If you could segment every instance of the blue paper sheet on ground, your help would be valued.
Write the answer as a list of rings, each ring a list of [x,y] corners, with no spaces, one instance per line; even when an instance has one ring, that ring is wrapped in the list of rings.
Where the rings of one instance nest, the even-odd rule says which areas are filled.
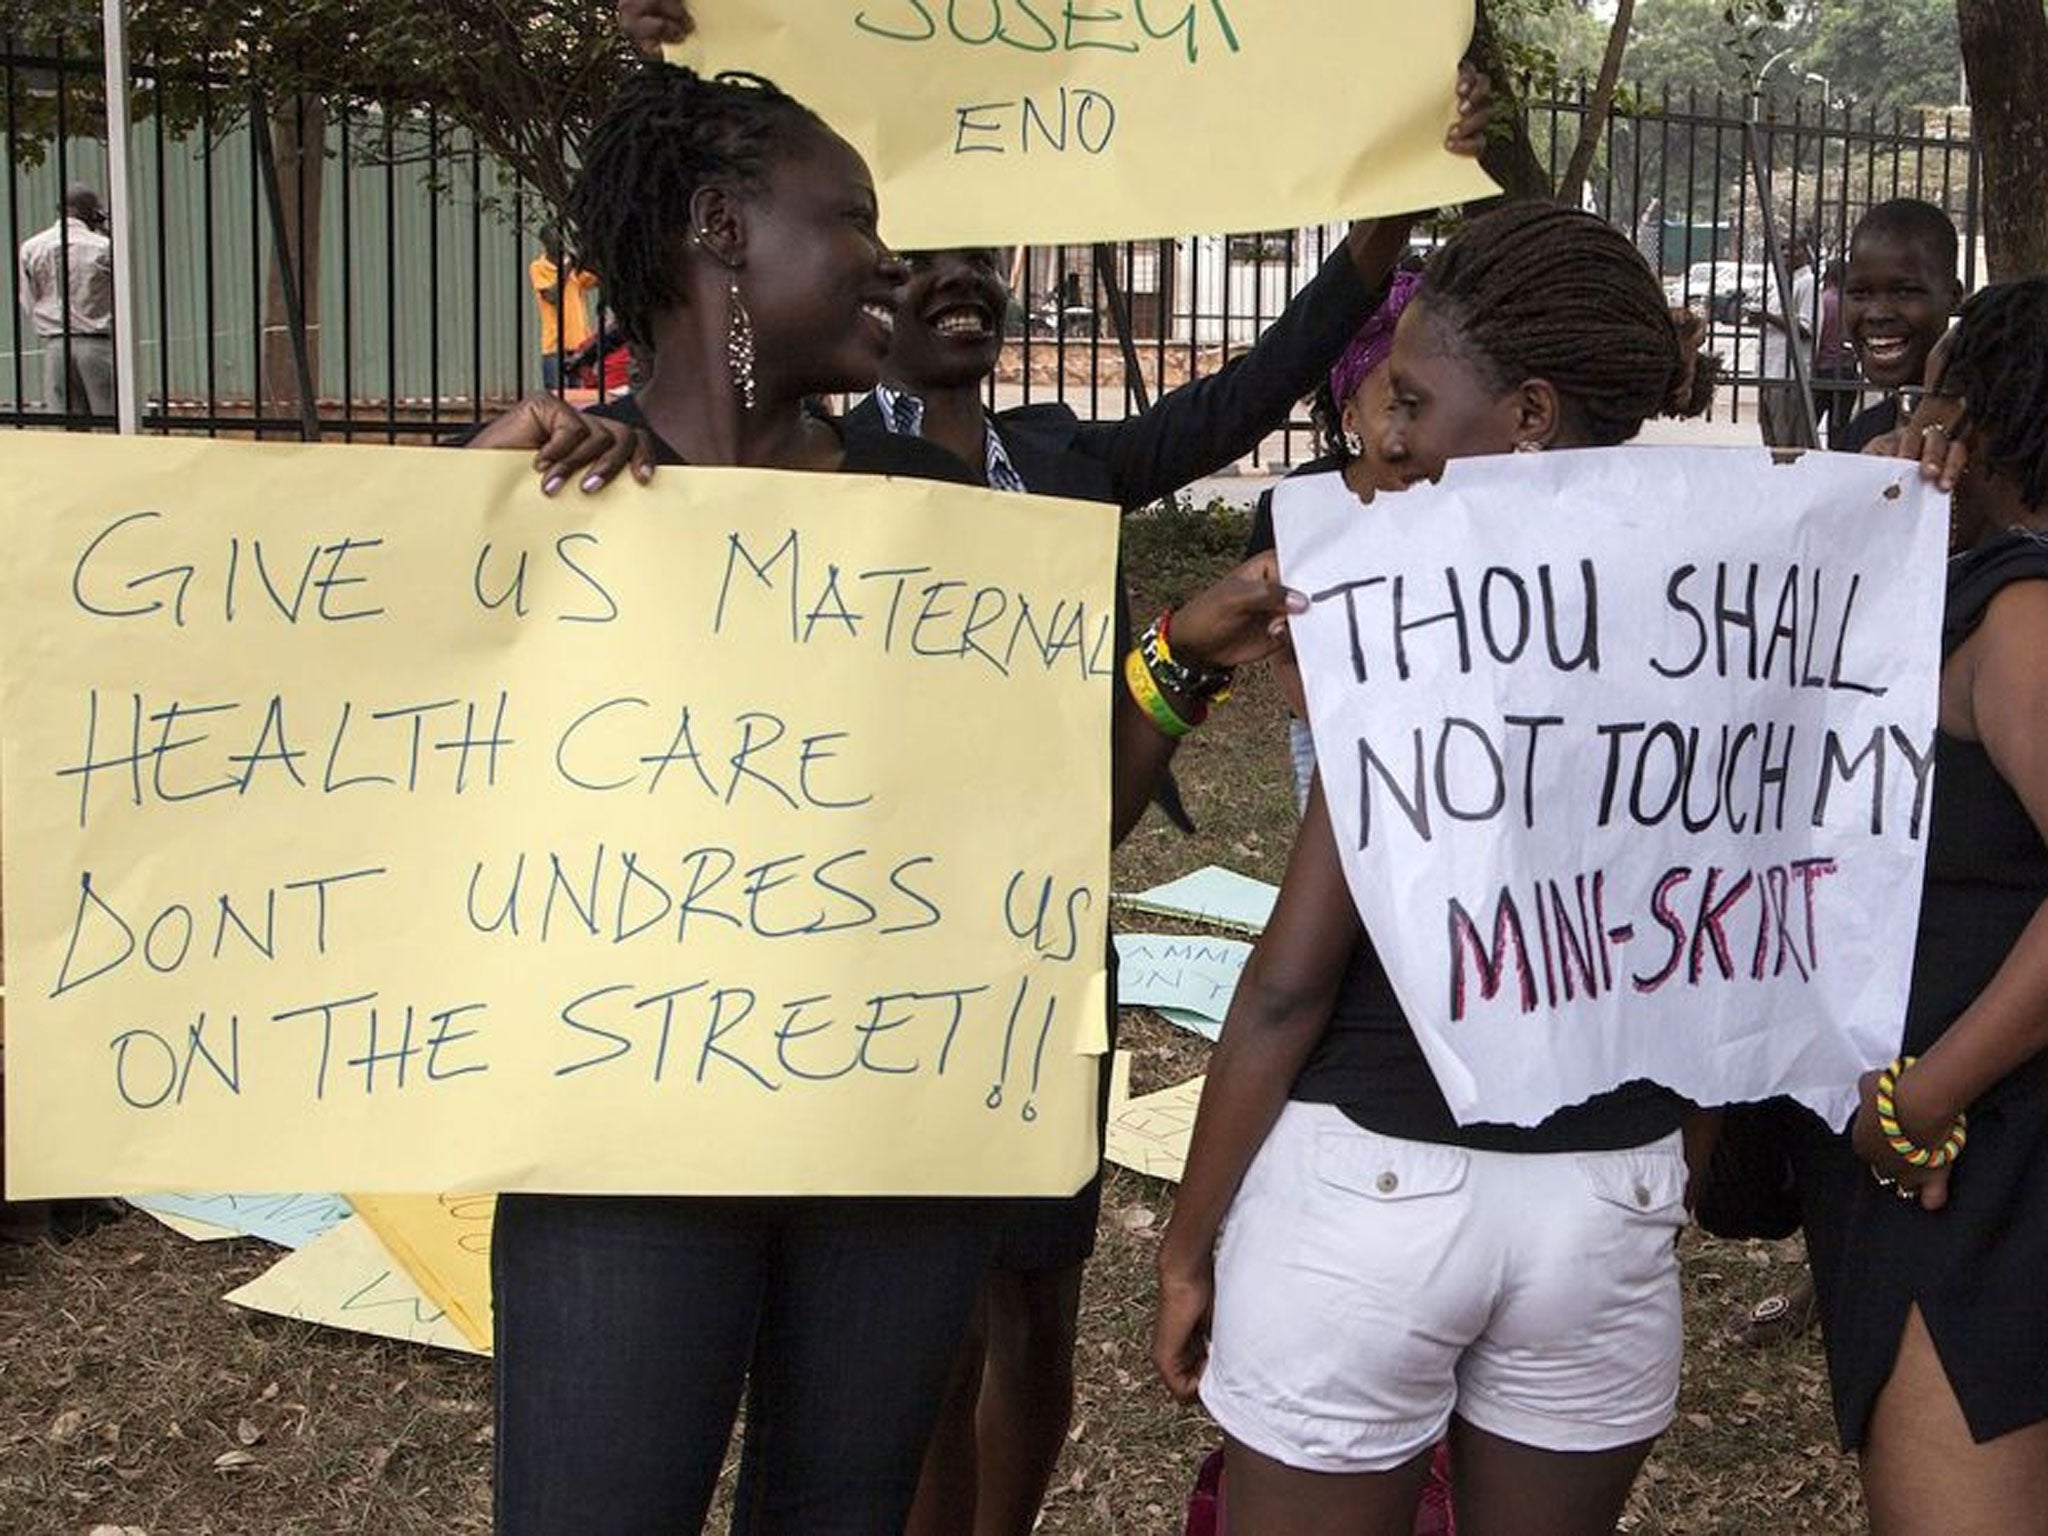
[[[153,1215],[178,1217],[228,1231],[233,1234],[253,1236],[293,1249],[302,1247],[352,1215],[348,1201],[335,1194],[154,1194],[130,1197],[130,1203]]]
[[[1251,933],[1262,932],[1278,894],[1278,887],[1217,866],[1207,866],[1185,876],[1141,892],[1118,895],[1119,902],[1130,910],[1197,919]]]
[[[1197,1030],[1214,1040],[1252,947],[1243,941],[1196,935],[1148,934],[1117,934],[1114,940],[1119,962],[1118,1006],[1147,1007],[1171,1013],[1177,1023],[1192,1015],[1208,1026]]]

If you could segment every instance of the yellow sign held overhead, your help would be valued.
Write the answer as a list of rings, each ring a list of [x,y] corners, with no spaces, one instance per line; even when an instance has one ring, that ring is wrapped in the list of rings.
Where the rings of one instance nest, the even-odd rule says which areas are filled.
[[[10,997],[7,1171],[14,1196],[199,1188],[1065,1194],[1094,1169],[1093,1064],[1080,1053],[1101,1032],[1115,514],[1098,507],[917,482],[724,470],[663,470],[653,487],[545,500],[523,455],[30,436],[8,441],[0,509],[12,541],[0,588],[0,666]]]
[[[745,70],[769,77],[819,113],[867,157],[881,193],[884,234],[901,249],[1151,238],[1198,230],[1253,231],[1421,209],[1493,195],[1498,190],[1475,163],[1443,148],[1455,114],[1454,77],[1474,21],[1470,3],[1399,0],[939,0],[722,0],[696,11],[697,32],[670,56],[701,71]]]

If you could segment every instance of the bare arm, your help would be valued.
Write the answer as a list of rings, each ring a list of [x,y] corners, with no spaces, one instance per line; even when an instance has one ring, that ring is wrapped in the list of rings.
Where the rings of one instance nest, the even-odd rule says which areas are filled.
[[[1246,1170],[1262,1144],[1327,1022],[1360,933],[1319,779],[1312,791],[1271,922],[1259,939],[1243,972],[1207,1075],[1182,1184],[1158,1256],[1160,1294],[1154,1329],[1154,1362],[1170,1391],[1183,1400],[1192,1399],[1205,1361],[1207,1320],[1213,1291],[1213,1248],[1219,1230]]]
[[[1120,505],[1128,509],[1146,505],[1243,456],[1285,420],[1296,402],[1312,392],[1372,313],[1406,248],[1416,213],[1353,223],[1343,244],[1249,350],[1214,373],[1163,395],[1149,410],[1126,420],[1083,424],[1074,438],[1074,449],[1104,462]],[[1490,83],[1485,75],[1466,65],[1458,76],[1458,116],[1444,140],[1450,152],[1477,157],[1492,116]]]
[[[1275,553],[1268,551],[1250,559],[1175,609],[1170,630],[1175,657],[1201,667],[1234,668],[1268,656],[1285,644],[1287,614],[1306,611],[1307,599],[1281,585]],[[1136,702],[1121,676],[1122,655],[1118,657],[1113,730],[1113,842],[1121,842],[1144,814],[1160,775],[1177,751],[1178,740],[1159,729]],[[1184,720],[1200,712],[1190,701],[1168,698]]]
[[[1981,741],[2000,774],[2019,796],[2036,828],[2048,839],[2048,665],[2048,580],[2014,582],[1993,600],[1979,629],[1951,658],[1943,680],[1943,727]],[[1900,1077],[1896,1099],[1901,1128],[1918,1146],[1938,1146],[1954,1119],[2003,1078],[2048,1048],[2048,903],[2035,914],[1987,985],[1913,1068]],[[1933,1209],[1945,1200],[1947,1171],[1906,1170],[1874,1134],[1867,1093],[1856,1126],[1859,1146],[1886,1174],[1922,1188],[1923,1203]]]

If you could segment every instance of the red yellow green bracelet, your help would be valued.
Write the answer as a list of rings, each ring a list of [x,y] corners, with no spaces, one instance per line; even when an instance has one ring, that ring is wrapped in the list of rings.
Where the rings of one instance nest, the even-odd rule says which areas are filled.
[[[1959,1156],[1966,1142],[1967,1115],[1959,1113],[1939,1147],[1931,1149],[1920,1146],[1904,1133],[1896,1113],[1896,1091],[1899,1077],[1918,1060],[1915,1056],[1900,1056],[1879,1074],[1874,1091],[1875,1114],[1879,1130],[1893,1151],[1914,1167],[1932,1169],[1946,1168]]]
[[[1125,654],[1124,678],[1131,695],[1157,729],[1168,737],[1177,739],[1188,735],[1206,714],[1206,705],[1195,721],[1186,720],[1167,698],[1155,678],[1144,654],[1136,647]]]

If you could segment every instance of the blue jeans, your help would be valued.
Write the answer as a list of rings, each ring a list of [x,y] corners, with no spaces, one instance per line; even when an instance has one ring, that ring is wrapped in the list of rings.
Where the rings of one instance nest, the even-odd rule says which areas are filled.
[[[987,1203],[963,1200],[634,1198],[509,1195],[499,1200],[492,1247],[497,1375],[496,1529],[500,1536],[672,1536],[701,1530],[750,1372],[746,1494],[735,1528],[749,1536],[899,1536],[914,1494],[922,1458],[990,1251],[993,1228]]]

